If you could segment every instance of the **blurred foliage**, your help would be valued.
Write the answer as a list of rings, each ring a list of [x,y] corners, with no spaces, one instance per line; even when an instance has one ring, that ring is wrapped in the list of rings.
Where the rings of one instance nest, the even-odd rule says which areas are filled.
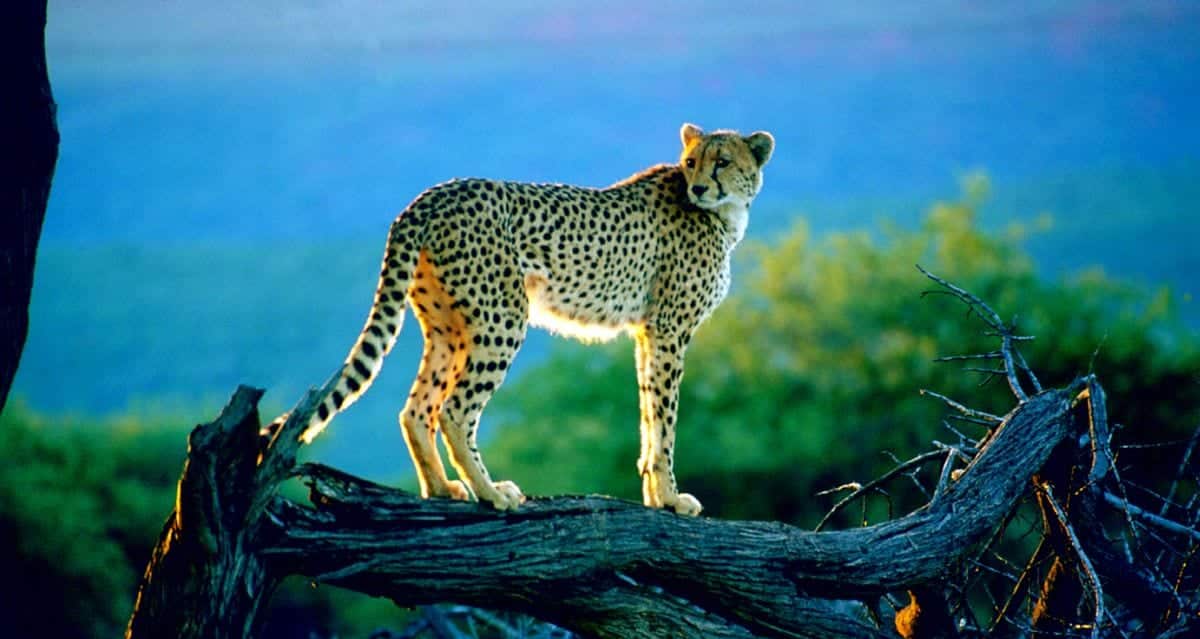
[[[183,428],[149,428],[133,419],[114,419],[97,423],[70,417],[50,419],[11,403],[0,418],[0,563],[5,579],[0,582],[0,616],[13,636],[108,637],[121,635],[130,612],[138,580],[165,519],[174,503],[174,487],[186,450]]]
[[[777,519],[811,527],[838,496],[813,497],[816,492],[850,481],[867,481],[895,463],[884,451],[905,459],[929,448],[930,440],[957,441],[957,436],[942,425],[947,413],[942,404],[917,392],[927,388],[1001,415],[1015,403],[1002,378],[979,387],[984,375],[964,371],[959,363],[934,363],[936,356],[994,351],[999,341],[983,334],[986,327],[956,299],[920,293],[938,288],[914,269],[915,263],[973,292],[1034,340],[1022,349],[1045,386],[1060,385],[1094,368],[1110,395],[1112,420],[1127,426],[1125,441],[1159,441],[1187,437],[1200,420],[1200,338],[1178,320],[1170,292],[1135,287],[1092,270],[1055,283],[1041,279],[1020,244],[1032,230],[1016,224],[998,234],[981,232],[976,215],[989,190],[986,177],[967,176],[961,198],[932,206],[919,228],[833,233],[816,242],[801,224],[769,244],[752,244],[739,250],[732,294],[697,333],[688,354],[680,406],[677,472],[682,489],[695,493],[710,514],[721,517]],[[496,435],[485,452],[494,476],[515,479],[530,494],[598,492],[639,500],[637,405],[631,342],[624,340],[603,347],[566,346],[499,392],[489,413]],[[1158,463],[1168,449],[1129,450],[1121,459],[1133,478],[1152,483],[1176,463]],[[892,499],[897,512],[919,506],[921,496]],[[982,427],[959,423],[954,426],[974,438],[983,434]],[[873,521],[887,513],[870,512]]]

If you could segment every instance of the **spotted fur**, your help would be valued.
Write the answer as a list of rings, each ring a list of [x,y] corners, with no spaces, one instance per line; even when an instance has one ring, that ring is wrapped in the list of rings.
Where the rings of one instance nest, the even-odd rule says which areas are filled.
[[[470,499],[472,494],[502,510],[515,508],[525,499],[515,483],[491,481],[476,444],[477,424],[484,406],[503,381],[530,323],[585,340],[606,339],[626,331],[634,337],[641,418],[641,454],[638,462],[646,505],[694,515],[702,509],[695,497],[677,491],[673,468],[676,410],[685,352],[694,331],[725,297],[730,281],[729,256],[745,231],[749,206],[763,184],[761,171],[773,151],[773,138],[763,131],[744,137],[730,131],[705,132],[687,123],[681,129],[683,149],[679,164],[655,166],[605,189],[473,179],[455,180],[432,187],[416,198],[392,223],[375,298],[367,323],[348,356],[338,381],[302,435],[307,442],[363,393],[377,375],[400,330],[406,304],[412,308],[424,335],[424,355],[400,420],[417,472],[422,495]],[[439,429],[461,482],[449,480],[436,447]]]

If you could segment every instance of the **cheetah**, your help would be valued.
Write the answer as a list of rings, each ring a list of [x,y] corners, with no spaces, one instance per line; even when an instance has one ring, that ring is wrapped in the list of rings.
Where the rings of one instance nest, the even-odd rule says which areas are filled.
[[[514,482],[491,480],[475,441],[482,409],[501,384],[531,324],[586,341],[607,340],[623,332],[634,338],[639,395],[641,452],[637,463],[645,505],[695,516],[702,508],[696,497],[678,491],[673,469],[677,404],[685,353],[694,332],[726,296],[730,282],[730,255],[745,233],[750,205],[762,187],[762,170],[774,151],[774,137],[762,131],[745,136],[724,129],[708,133],[691,123],[681,126],[682,153],[678,163],[656,165],[606,188],[456,178],[422,192],[392,223],[371,313],[330,392],[320,403],[301,436],[307,444],[340,412],[356,400],[376,377],[401,328],[407,303],[423,331],[424,348],[419,370],[399,419],[416,471],[422,496],[486,501],[499,510],[515,509],[525,498]],[[439,430],[460,480],[449,480],[436,444]]]

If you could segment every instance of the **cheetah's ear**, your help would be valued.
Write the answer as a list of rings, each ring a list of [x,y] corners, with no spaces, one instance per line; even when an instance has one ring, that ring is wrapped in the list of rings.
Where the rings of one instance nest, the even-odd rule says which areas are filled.
[[[704,133],[701,128],[691,123],[684,123],[680,130],[681,141],[685,147],[695,140],[702,136]]]
[[[761,169],[771,157],[775,143],[772,135],[764,131],[758,131],[744,138],[746,143]]]

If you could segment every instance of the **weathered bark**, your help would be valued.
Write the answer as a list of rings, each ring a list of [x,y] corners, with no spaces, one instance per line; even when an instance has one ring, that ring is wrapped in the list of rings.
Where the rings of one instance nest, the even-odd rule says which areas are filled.
[[[301,505],[276,496],[274,487],[292,470],[297,436],[313,403],[298,407],[265,448],[258,445],[257,392],[241,388],[217,422],[196,428],[177,503],[145,577],[127,636],[223,637],[254,633],[262,606],[278,580],[290,573],[388,598],[402,605],[451,602],[523,612],[593,637],[895,637],[889,622],[877,628],[859,602],[940,583],[969,551],[993,532],[1027,490],[1030,476],[1077,427],[1071,408],[1075,388],[1039,393],[1010,413],[960,477],[921,510],[900,519],[860,529],[815,533],[778,523],[688,518],[605,497],[534,498],[514,512],[498,513],[484,505],[420,498],[317,465],[306,465],[296,472],[311,483],[313,505]]]
[[[58,152],[59,137],[55,119],[55,105],[50,88],[45,57],[44,32],[46,21],[46,0],[10,0],[0,4],[0,96],[0,191],[0,411],[5,405],[28,333],[28,315],[37,245],[41,232]]]
[[[189,453],[179,484],[175,511],[167,521],[144,577],[126,636],[230,639],[253,636],[262,621],[261,613],[281,577],[267,572],[258,553],[253,550],[260,514],[250,512],[255,498],[255,455],[259,422],[256,405],[262,391],[241,387],[215,422],[195,428],[189,438]]]

